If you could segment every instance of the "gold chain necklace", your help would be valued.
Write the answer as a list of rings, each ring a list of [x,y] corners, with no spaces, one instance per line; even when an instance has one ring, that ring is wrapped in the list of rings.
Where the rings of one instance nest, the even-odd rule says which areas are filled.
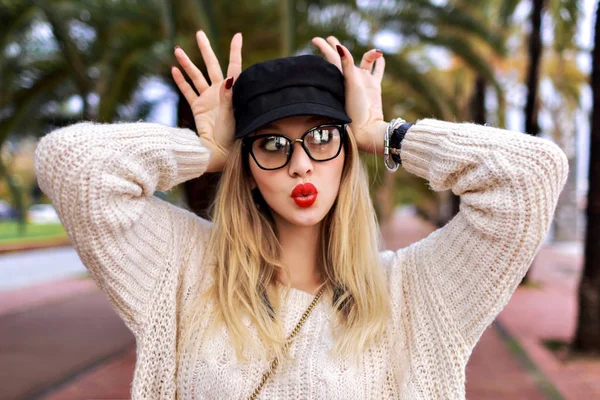
[[[315,296],[313,300],[301,317],[294,329],[292,331],[283,347],[283,352],[287,351],[290,346],[292,341],[299,332],[302,327],[319,301],[325,289],[324,285]],[[267,371],[264,373],[258,386],[251,395],[248,400],[256,400],[261,391],[269,378],[275,371],[279,363],[279,360],[276,356],[271,363]]]

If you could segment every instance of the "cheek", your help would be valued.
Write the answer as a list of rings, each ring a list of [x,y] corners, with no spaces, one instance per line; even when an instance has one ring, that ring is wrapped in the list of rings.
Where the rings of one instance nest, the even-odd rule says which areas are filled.
[[[331,188],[331,196],[335,199],[338,194],[343,172],[344,166],[345,156],[344,151],[335,159],[327,163],[325,172],[325,179],[327,180],[326,184],[328,188]]]
[[[267,202],[268,202],[273,193],[279,192],[282,190],[281,186],[282,178],[285,179],[285,176],[279,176],[283,173],[285,173],[284,169],[270,171],[259,168],[253,160],[250,160],[249,165],[252,178],[253,181],[251,186],[253,190],[256,186],[260,189],[261,193]]]

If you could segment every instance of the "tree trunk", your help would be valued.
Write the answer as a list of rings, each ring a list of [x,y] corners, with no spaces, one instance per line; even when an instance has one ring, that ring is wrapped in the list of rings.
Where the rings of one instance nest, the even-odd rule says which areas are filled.
[[[295,42],[296,26],[296,0],[282,0],[280,4],[281,10],[281,20],[280,18],[281,26],[281,57],[291,56],[295,50],[296,46]]]
[[[600,6],[597,7],[595,30],[595,45],[592,55],[592,62],[591,85],[593,101],[591,124],[588,202],[586,211],[587,221],[584,269],[579,288],[579,311],[578,322],[573,347],[573,351],[590,354],[600,354]]]
[[[471,118],[474,123],[483,125],[487,122],[486,113],[486,81],[484,77],[480,75],[478,75],[475,82],[473,95],[470,104]],[[450,196],[450,219],[457,215],[460,210],[460,197],[452,193]]]
[[[532,0],[531,27],[531,34],[529,40],[529,67],[527,75],[527,85],[528,91],[525,112],[525,132],[532,135],[537,136],[539,133],[538,117],[537,96],[539,81],[539,73],[542,48],[541,37],[541,25],[542,13],[544,5],[544,0]]]
[[[531,32],[529,40],[529,47],[528,51],[529,57],[529,65],[527,75],[527,80],[526,84],[528,89],[525,110],[525,133],[535,136],[539,135],[537,93],[538,93],[540,64],[542,47],[541,38],[541,23],[544,4],[544,0],[532,0],[532,9],[530,18],[531,24]],[[524,277],[522,282],[529,282],[531,267]]]

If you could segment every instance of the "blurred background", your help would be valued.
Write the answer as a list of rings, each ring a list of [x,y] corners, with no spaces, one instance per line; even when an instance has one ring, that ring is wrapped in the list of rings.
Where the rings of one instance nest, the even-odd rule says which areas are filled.
[[[229,41],[236,32],[244,33],[243,65],[294,54],[316,53],[311,37],[335,35],[359,58],[366,49],[379,48],[385,53],[387,66],[382,88],[386,120],[399,116],[410,121],[425,118],[475,122],[537,135],[556,142],[568,156],[571,173],[558,205],[553,226],[527,276],[504,311],[482,337],[467,368],[467,397],[471,399],[600,399],[600,109],[600,60],[597,0],[368,0],[346,1],[322,0],[0,0],[0,399],[127,399],[135,361],[134,340],[88,275],[72,247],[52,205],[38,187],[32,162],[37,140],[55,128],[84,120],[104,122],[145,120],[194,129],[191,111],[170,77],[174,45],[179,45],[204,69],[194,35],[199,28],[207,33],[223,67],[227,62]],[[460,200],[451,193],[432,193],[426,182],[402,171],[387,173],[380,158],[365,156],[371,178],[371,190],[387,248],[406,246],[448,222],[460,209]],[[206,175],[158,196],[206,217],[219,175]]]

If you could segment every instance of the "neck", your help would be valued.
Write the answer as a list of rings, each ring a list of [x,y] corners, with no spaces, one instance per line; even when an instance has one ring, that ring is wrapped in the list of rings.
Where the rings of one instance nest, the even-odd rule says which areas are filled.
[[[296,226],[284,223],[277,223],[278,238],[282,248],[281,262],[289,268],[289,277],[284,273],[278,274],[278,280],[285,285],[289,285],[293,288],[305,291],[310,293],[314,293],[322,283],[322,277],[318,265],[319,255],[320,223],[314,226],[306,227]]]

